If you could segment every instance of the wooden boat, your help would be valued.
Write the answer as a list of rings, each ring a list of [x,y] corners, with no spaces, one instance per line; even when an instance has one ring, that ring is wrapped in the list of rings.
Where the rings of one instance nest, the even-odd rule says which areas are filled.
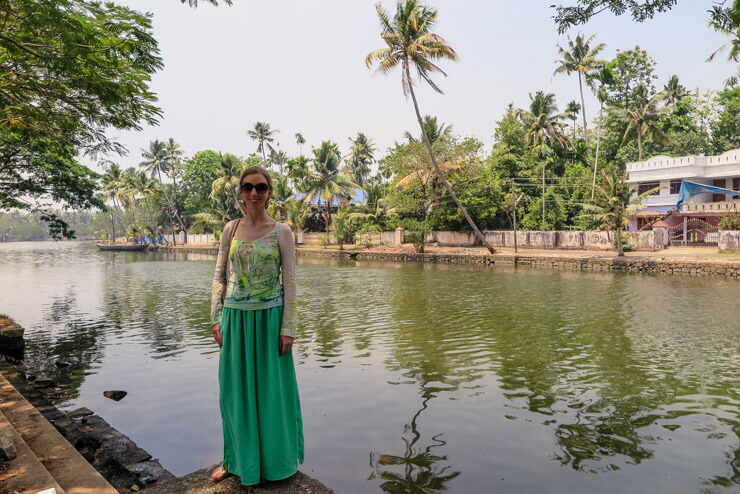
[[[109,251],[141,251],[145,250],[150,246],[147,244],[106,244],[96,243],[96,245],[100,250]]]

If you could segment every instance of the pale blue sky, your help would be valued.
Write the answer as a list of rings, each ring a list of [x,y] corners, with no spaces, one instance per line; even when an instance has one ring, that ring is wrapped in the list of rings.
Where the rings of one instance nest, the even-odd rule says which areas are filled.
[[[299,152],[293,134],[300,130],[308,141],[303,154],[327,139],[338,142],[344,153],[348,148],[348,138],[361,130],[375,141],[380,157],[405,130],[418,131],[411,103],[402,96],[399,73],[375,77],[363,64],[367,53],[383,46],[373,0],[234,0],[233,7],[205,5],[193,10],[176,0],[121,0],[125,5],[154,13],[154,33],[159,42],[166,67],[155,75],[152,84],[164,113],[159,126],[136,132],[113,132],[131,152],[118,160],[124,167],[138,165],[141,150],[150,140],[173,137],[189,155],[207,149],[245,155],[255,151],[256,145],[245,133],[257,121],[266,121],[281,132],[278,136],[281,148],[293,156]],[[421,110],[453,125],[457,134],[476,136],[490,148],[495,124],[510,102],[522,107],[528,105],[528,94],[540,89],[555,93],[560,110],[570,100],[579,98],[577,78],[563,75],[553,76],[558,44],[567,45],[567,35],[559,36],[552,18],[554,0],[438,0],[427,3],[440,11],[437,33],[445,37],[460,55],[460,62],[442,64],[449,76],[436,78],[446,95],[419,90]],[[723,58],[709,64],[703,60],[726,40],[706,26],[706,11],[713,3],[709,0],[683,0],[671,11],[643,24],[634,24],[630,18],[604,14],[568,33],[573,37],[580,32],[597,35],[595,41],[607,44],[602,58],[612,58],[616,52],[639,45],[656,59],[660,88],[674,72],[688,88],[717,89],[738,67]],[[587,111],[593,117],[598,105],[589,91],[586,101]],[[396,3],[385,1],[386,9],[393,10]]]

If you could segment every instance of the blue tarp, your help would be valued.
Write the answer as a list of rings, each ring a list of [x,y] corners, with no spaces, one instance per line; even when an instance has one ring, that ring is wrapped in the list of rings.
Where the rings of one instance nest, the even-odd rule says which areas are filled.
[[[740,197],[740,192],[724,188],[702,184],[700,184],[684,180],[681,184],[679,194],[679,198],[675,208],[679,211],[681,204],[686,200],[695,195],[703,193],[709,193],[736,196]]]

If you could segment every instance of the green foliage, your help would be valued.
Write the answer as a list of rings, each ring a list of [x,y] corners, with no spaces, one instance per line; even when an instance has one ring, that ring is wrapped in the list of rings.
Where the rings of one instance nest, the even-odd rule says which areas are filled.
[[[628,12],[637,23],[651,18],[658,13],[668,11],[676,4],[678,0],[572,0],[573,4],[569,6],[559,5],[552,5],[556,10],[555,21],[558,27],[558,32],[562,34],[572,27],[588,22],[595,15],[604,11],[609,11],[618,16]]]
[[[712,126],[713,145],[716,153],[720,153],[740,147],[740,86],[732,88],[729,88],[722,91],[718,94],[717,99],[721,110],[718,118]]]
[[[214,230],[213,235],[214,233],[214,239],[216,242],[220,242],[221,236],[221,231],[219,230]]]
[[[534,199],[527,205],[526,212],[520,221],[519,225],[522,230],[562,230],[565,228],[567,217],[563,204],[563,200],[557,192],[552,188],[546,189],[545,198],[545,220],[543,225],[542,216],[542,200],[541,196]]]
[[[182,181],[187,192],[187,196],[184,201],[185,214],[189,216],[208,210],[210,206],[209,194],[211,193],[213,181],[217,179],[221,173],[221,154],[211,150],[206,150],[197,153],[191,158],[184,162]]]
[[[634,244],[630,243],[628,234],[623,233],[621,234],[622,246],[622,252],[631,252],[634,248]],[[618,241],[616,235],[613,240],[613,246],[616,251],[618,247]]]
[[[719,222],[719,226],[724,229],[729,230],[740,230],[740,214],[735,214],[733,215],[728,215],[720,217]]]
[[[329,235],[325,234],[321,234],[319,237],[319,242],[321,246],[321,247],[325,249],[330,243],[330,239]]]

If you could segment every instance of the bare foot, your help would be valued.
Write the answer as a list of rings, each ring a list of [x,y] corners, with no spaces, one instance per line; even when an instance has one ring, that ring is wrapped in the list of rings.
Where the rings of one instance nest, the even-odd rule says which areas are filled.
[[[211,480],[215,482],[218,482],[231,475],[221,466],[217,466],[213,471],[211,475]]]

